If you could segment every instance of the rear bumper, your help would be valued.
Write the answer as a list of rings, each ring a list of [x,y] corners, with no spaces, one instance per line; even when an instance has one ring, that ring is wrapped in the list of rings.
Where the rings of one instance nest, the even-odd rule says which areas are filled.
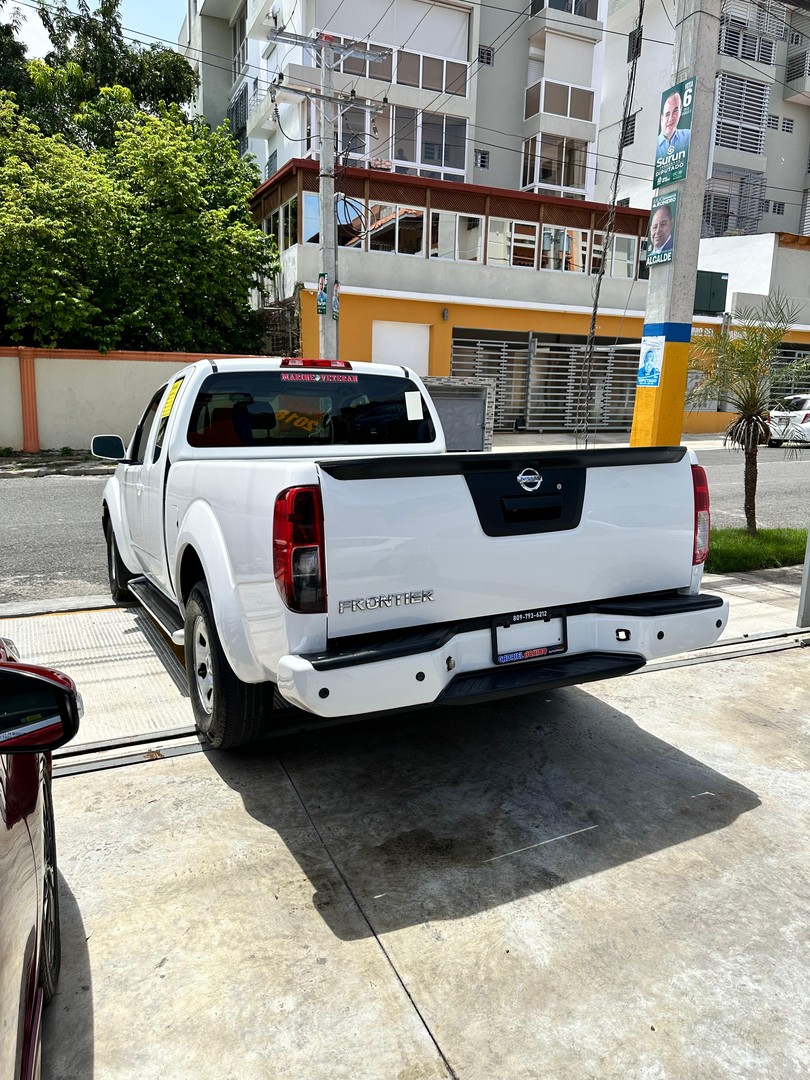
[[[278,669],[278,689],[287,700],[305,710],[323,717],[338,717],[467,701],[480,701],[618,676],[636,670],[648,661],[705,647],[717,639],[728,621],[728,603],[719,597],[704,595],[621,598],[571,610],[566,616],[567,646],[565,653],[498,667],[493,661],[490,619],[477,620],[474,624],[417,629],[398,636],[335,643],[326,653],[282,656]]]

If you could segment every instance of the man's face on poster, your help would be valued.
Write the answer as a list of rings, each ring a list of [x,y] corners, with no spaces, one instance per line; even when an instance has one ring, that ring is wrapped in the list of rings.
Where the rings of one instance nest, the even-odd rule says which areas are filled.
[[[659,250],[665,245],[672,235],[673,229],[673,222],[671,213],[668,207],[659,207],[654,213],[652,217],[650,229],[650,238],[654,249]]]
[[[680,94],[676,93],[671,95],[666,99],[661,117],[661,133],[667,140],[671,140],[678,126],[679,121],[682,109],[682,103]]]

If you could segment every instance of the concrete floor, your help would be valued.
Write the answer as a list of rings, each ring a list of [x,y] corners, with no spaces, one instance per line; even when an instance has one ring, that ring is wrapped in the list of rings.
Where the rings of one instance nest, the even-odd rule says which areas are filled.
[[[55,794],[61,872],[64,965],[58,995],[46,1016],[43,1077],[58,1080],[98,1078],[268,1078],[280,1080],[688,1080],[798,1078],[810,1076],[810,978],[807,957],[807,914],[810,903],[807,659],[803,648],[663,670],[485,706],[417,714],[286,738],[241,755],[201,754],[57,780]],[[769,610],[774,623],[795,623],[778,605]],[[186,722],[188,705],[177,693],[177,727]]]

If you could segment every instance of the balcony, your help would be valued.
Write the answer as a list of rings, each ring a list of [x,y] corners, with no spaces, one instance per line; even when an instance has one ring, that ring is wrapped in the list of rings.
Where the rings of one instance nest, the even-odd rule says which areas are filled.
[[[531,15],[528,26],[530,41],[540,34],[550,31],[559,34],[569,33],[574,36],[595,41],[600,40],[602,35],[602,24],[599,20],[599,0],[532,0]]]
[[[810,105],[810,51],[804,51],[788,58],[786,69],[783,100],[801,104]]]

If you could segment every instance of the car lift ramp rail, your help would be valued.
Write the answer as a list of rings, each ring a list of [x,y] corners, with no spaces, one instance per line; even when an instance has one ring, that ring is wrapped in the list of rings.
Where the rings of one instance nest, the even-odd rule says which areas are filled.
[[[74,679],[84,701],[84,713],[78,735],[71,743],[72,747],[183,728],[193,732],[193,718],[182,660],[145,612],[139,607],[99,609],[0,619],[0,635],[14,640],[24,663],[40,664],[62,670]]]

